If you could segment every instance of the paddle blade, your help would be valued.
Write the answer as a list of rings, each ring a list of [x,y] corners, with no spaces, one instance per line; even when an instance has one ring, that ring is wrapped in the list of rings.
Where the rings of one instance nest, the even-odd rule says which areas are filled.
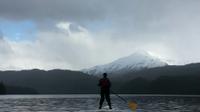
[[[128,103],[128,107],[132,110],[135,111],[137,108],[137,103],[133,101],[129,101]]]

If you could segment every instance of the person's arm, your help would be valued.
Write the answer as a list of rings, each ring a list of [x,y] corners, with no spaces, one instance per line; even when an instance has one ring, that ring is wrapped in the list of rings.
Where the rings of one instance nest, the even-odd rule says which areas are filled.
[[[108,78],[109,83],[109,87],[111,87],[111,83],[109,79]]]

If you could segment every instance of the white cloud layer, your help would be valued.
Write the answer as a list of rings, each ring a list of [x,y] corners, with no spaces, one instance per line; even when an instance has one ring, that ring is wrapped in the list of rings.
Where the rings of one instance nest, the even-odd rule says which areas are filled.
[[[143,46],[139,46],[142,44],[139,42],[129,40],[131,39],[120,41],[122,40],[113,40],[111,34],[107,33],[94,34],[90,32],[86,29],[81,26],[77,26],[76,31],[74,31],[69,27],[74,23],[66,22],[60,22],[55,25],[57,30],[49,32],[39,32],[36,37],[35,41],[30,41],[26,40],[22,41],[13,41],[5,37],[1,39],[0,49],[1,51],[1,63],[0,70],[11,70],[30,69],[37,68],[46,70],[59,68],[60,69],[72,69],[76,70],[84,68],[93,66],[99,64],[103,64],[114,60],[120,57],[128,55],[139,49],[145,49],[149,51],[154,50],[154,51],[166,53],[165,46],[162,44],[159,45],[156,41],[157,45],[151,44],[147,44]],[[156,47],[162,48],[162,50],[156,49]]]
[[[60,69],[72,69],[76,70],[92,66],[99,64],[103,64],[109,62],[122,56],[125,56],[133,52],[138,49],[139,43],[128,40],[121,41],[112,39],[111,34],[107,33],[94,34],[90,32],[86,29],[81,26],[76,25],[76,32],[69,28],[74,23],[66,22],[60,22],[55,25],[57,29],[53,32],[39,32],[36,37],[35,41],[30,41],[26,40],[22,41],[13,41],[6,37],[2,38],[0,42],[1,42],[0,46],[1,54],[1,63],[0,70],[8,70],[13,69],[17,70],[24,69],[34,69],[32,68],[46,69],[46,70],[59,68]],[[152,45],[146,45],[148,47]]]
[[[200,33],[199,29],[200,23],[200,1],[196,0],[153,0],[149,1],[145,0],[93,0],[88,0],[84,1],[76,0],[71,1],[65,0],[20,0],[16,1],[10,0],[0,0],[0,19],[5,19],[9,21],[18,21],[31,20],[36,24],[38,32],[36,34],[34,41],[25,40],[21,41],[14,41],[9,38],[4,36],[0,33],[0,69],[29,69],[33,68],[48,69],[62,68],[63,69],[79,69],[109,62],[114,60],[120,57],[128,55],[139,49],[145,50],[173,64],[183,64],[195,62],[200,62],[200,54],[199,50],[200,46]]]

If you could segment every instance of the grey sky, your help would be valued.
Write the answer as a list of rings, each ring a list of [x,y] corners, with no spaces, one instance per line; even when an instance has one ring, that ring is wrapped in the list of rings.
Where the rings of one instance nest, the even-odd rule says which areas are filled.
[[[5,57],[9,54],[10,57],[5,59],[10,61],[6,67],[1,67],[1,69],[8,69],[17,68],[22,69],[37,68],[50,69],[54,68],[79,69],[109,62],[123,56],[129,55],[139,49],[145,50],[173,64],[182,64],[194,62],[200,62],[200,54],[198,51],[200,47],[200,32],[199,28],[200,24],[200,0],[0,0],[0,19],[13,22],[26,21],[26,20],[31,21],[36,25],[38,30],[34,40],[26,41],[21,40],[17,42],[10,39],[4,35],[4,44],[0,45],[1,57]],[[2,51],[6,51],[10,49],[9,53],[2,54]],[[21,64],[21,60],[26,60]],[[32,63],[31,67],[28,63]]]

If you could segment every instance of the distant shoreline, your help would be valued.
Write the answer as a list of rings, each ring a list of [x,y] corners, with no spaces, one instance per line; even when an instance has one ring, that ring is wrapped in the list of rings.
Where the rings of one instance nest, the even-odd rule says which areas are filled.
[[[32,97],[36,98],[34,97],[39,98],[55,98],[53,97],[58,98],[80,98],[78,97],[82,98],[85,97],[83,98],[88,98],[95,97],[93,98],[99,97],[99,94],[8,94],[4,95],[0,95],[0,100],[3,96],[4,97],[12,98],[12,96],[14,97],[18,96],[19,97],[27,98],[25,97],[29,98]],[[136,97],[143,97],[141,96],[150,97],[200,97],[200,95],[174,95],[170,94],[172,95],[156,94],[118,94],[121,96]],[[111,97],[117,97],[113,94],[111,94]]]

